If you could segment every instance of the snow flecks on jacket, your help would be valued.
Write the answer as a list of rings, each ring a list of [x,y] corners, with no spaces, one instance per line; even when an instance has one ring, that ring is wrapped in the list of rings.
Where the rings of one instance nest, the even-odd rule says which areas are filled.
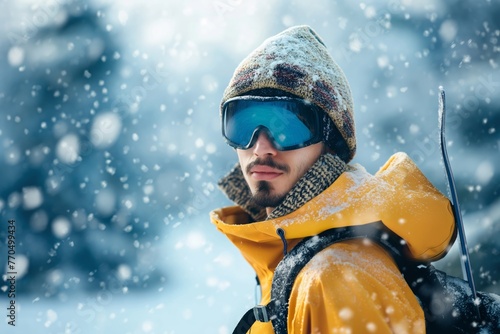
[[[297,289],[291,302],[298,305],[309,303],[312,310],[320,306],[323,300],[332,300],[334,304],[329,306],[337,311],[336,316],[329,320],[332,327],[339,333],[341,328],[346,332],[358,332],[369,333],[373,331],[397,333],[423,333],[425,326],[419,314],[408,305],[408,298],[412,299],[414,303],[418,303],[415,298],[404,289],[404,280],[396,266],[385,256],[379,256],[384,252],[378,245],[368,241],[356,240],[333,245],[315,255],[297,277],[296,283]],[[320,296],[311,295],[310,285],[317,287],[314,293]],[[333,291],[341,297],[336,298],[328,295]],[[368,310],[379,310],[375,312],[365,312]]]

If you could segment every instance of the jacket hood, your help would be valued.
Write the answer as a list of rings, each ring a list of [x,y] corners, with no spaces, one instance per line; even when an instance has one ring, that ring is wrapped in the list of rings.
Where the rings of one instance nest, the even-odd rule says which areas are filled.
[[[276,230],[283,229],[290,250],[302,238],[315,235],[332,228],[361,225],[379,221],[405,241],[414,260],[432,261],[443,257],[453,242],[456,235],[453,213],[449,200],[434,187],[405,153],[397,153],[388,160],[375,175],[371,175],[362,167],[358,165],[341,174],[331,186],[296,210],[282,217],[246,224],[251,218],[239,205],[215,210],[211,212],[211,219],[218,229],[223,233],[239,248],[243,255],[257,272],[268,269],[273,270],[283,255],[283,244]]]

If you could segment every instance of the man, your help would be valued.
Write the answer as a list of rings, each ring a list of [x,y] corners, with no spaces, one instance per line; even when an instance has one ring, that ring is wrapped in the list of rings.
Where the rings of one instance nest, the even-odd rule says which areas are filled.
[[[331,57],[319,36],[308,26],[296,26],[268,39],[239,64],[224,94],[221,105],[222,131],[227,143],[235,148],[239,162],[233,170],[219,182],[219,186],[236,205],[211,212],[211,220],[236,246],[255,270],[261,285],[263,306],[269,302],[274,270],[284,255],[302,239],[332,228],[379,223],[399,236],[412,257],[417,260],[432,260],[443,257],[454,238],[455,226],[449,201],[433,187],[405,153],[394,154],[375,175],[368,174],[360,165],[348,165],[356,150],[352,98],[345,75]],[[333,244],[317,254],[296,277],[289,300],[287,324],[289,333],[425,333],[425,323],[422,309],[389,253],[375,242],[355,239]],[[274,333],[271,322],[256,322],[251,329],[251,333]]]

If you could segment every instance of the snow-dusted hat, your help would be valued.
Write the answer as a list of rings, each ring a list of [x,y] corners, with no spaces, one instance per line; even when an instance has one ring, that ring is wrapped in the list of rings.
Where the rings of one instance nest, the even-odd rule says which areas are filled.
[[[332,149],[345,161],[349,162],[355,154],[356,145],[353,110],[353,103],[349,85],[343,72],[330,55],[325,45],[319,36],[308,26],[295,26],[267,39],[238,65],[224,93],[221,104],[229,99],[237,96],[246,95],[251,91],[268,89],[283,91],[307,100],[318,106],[325,111],[335,126],[331,126],[324,141]],[[326,122],[326,126],[330,126],[331,122]]]

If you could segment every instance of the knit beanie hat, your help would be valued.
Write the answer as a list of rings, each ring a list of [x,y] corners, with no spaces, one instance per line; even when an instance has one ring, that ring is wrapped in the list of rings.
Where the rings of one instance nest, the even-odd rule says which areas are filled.
[[[221,105],[229,99],[237,96],[246,95],[251,91],[270,89],[284,91],[309,101],[322,109],[329,117],[332,122],[325,122],[327,136],[324,140],[325,144],[329,147],[347,163],[354,157],[356,146],[352,97],[348,83],[343,72],[329,54],[325,45],[319,36],[308,26],[295,26],[267,39],[238,65],[223,95]]]

